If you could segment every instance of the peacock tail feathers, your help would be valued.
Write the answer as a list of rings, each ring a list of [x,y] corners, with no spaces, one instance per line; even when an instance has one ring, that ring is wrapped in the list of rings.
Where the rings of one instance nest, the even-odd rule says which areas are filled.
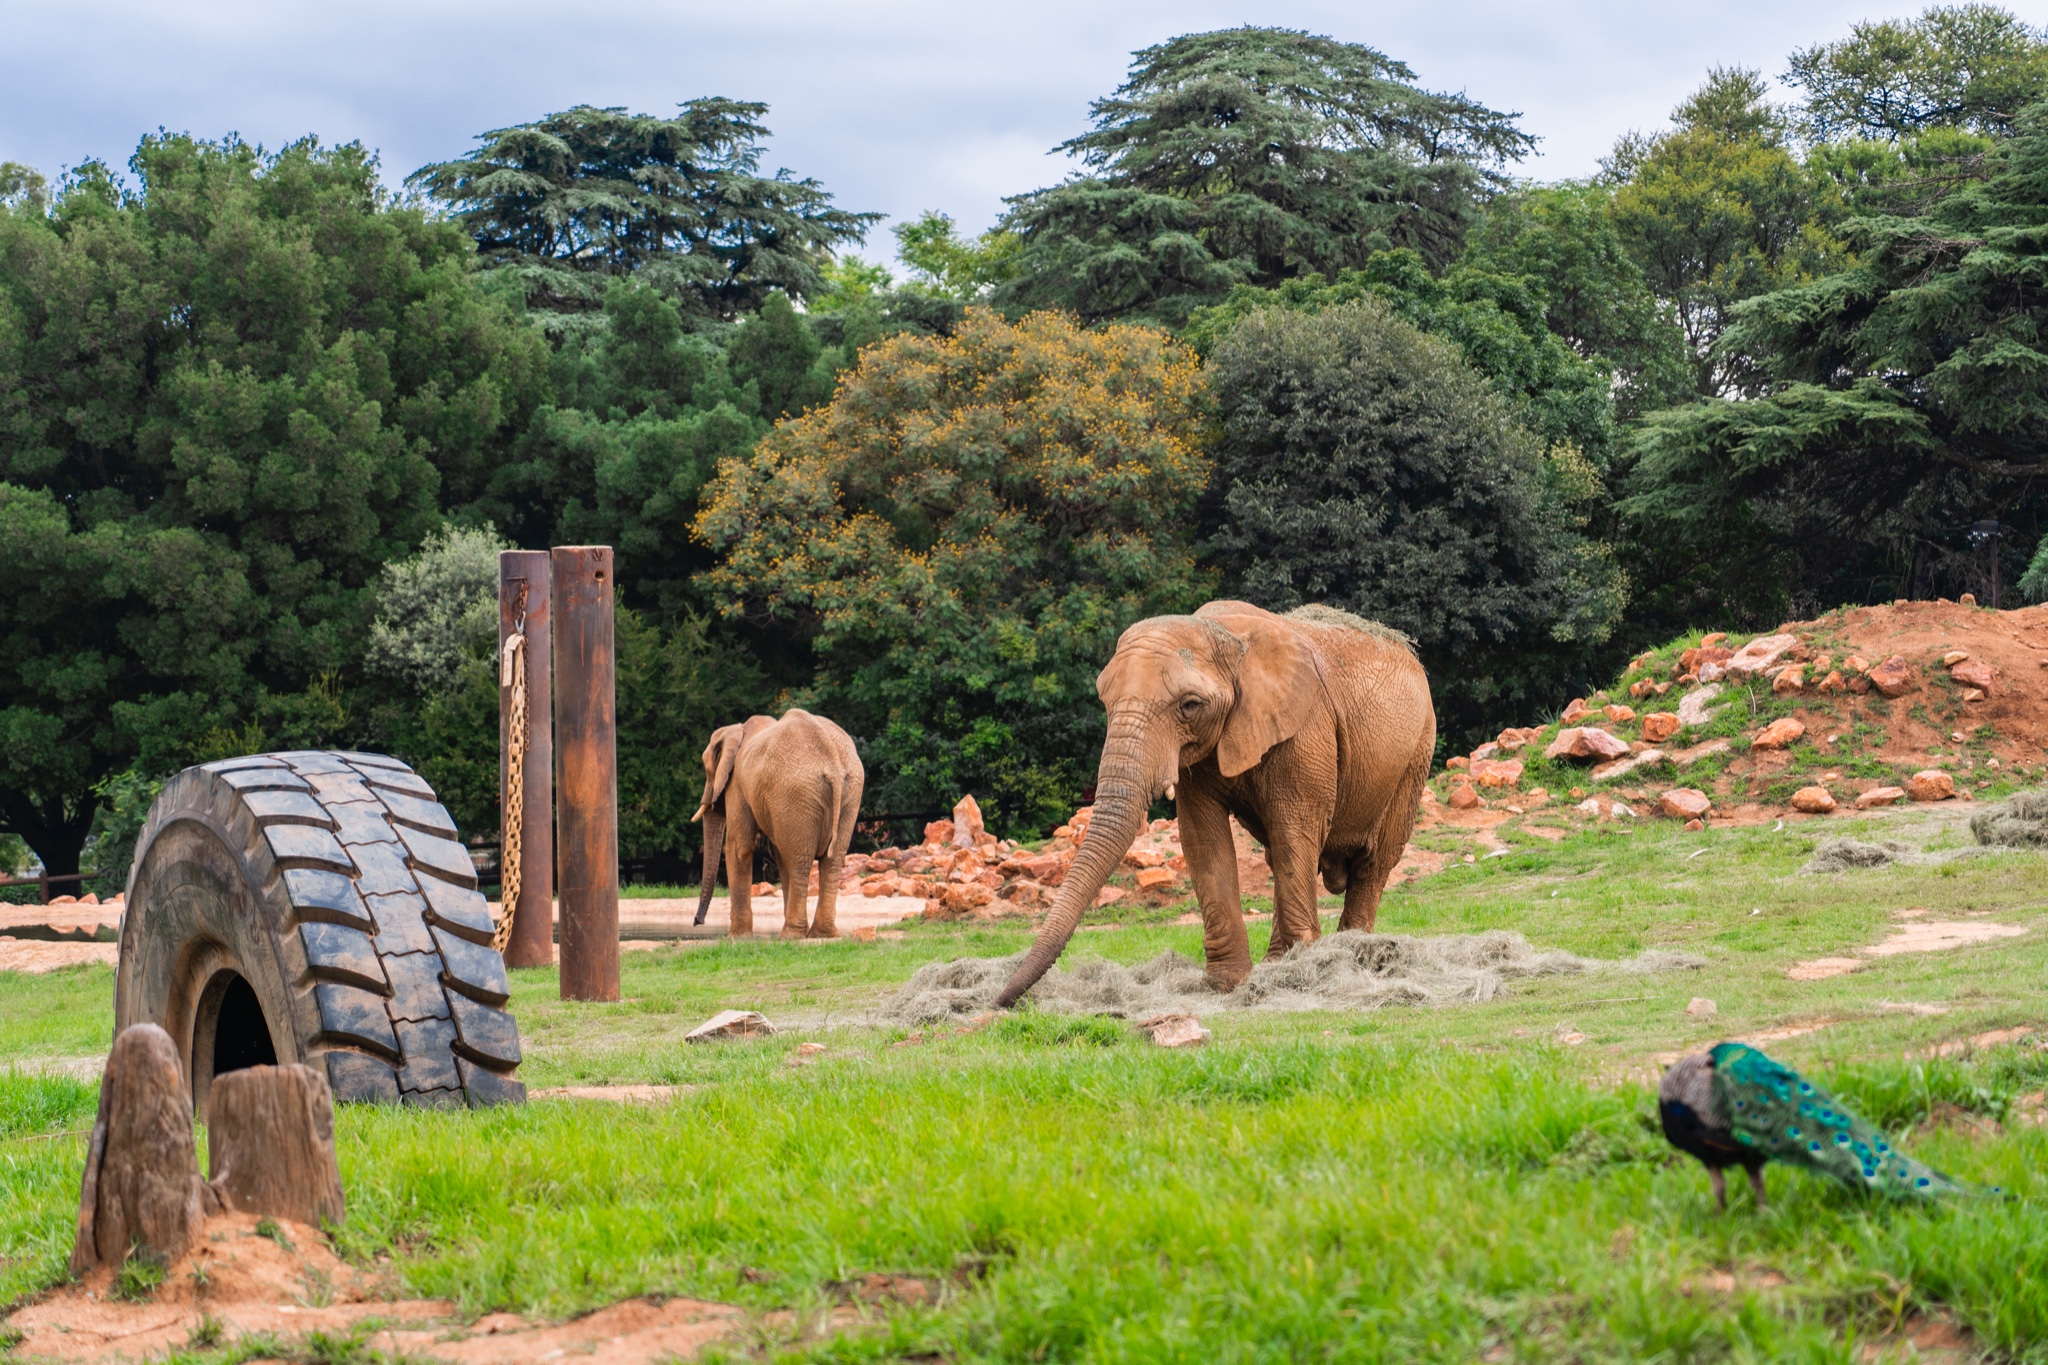
[[[1824,1089],[1746,1044],[1725,1042],[1711,1049],[1715,1091],[1737,1142],[1773,1160],[1819,1172],[1847,1184],[1896,1198],[1923,1199],[1969,1191],[1970,1187],[1897,1150],[1884,1133],[1852,1112]]]

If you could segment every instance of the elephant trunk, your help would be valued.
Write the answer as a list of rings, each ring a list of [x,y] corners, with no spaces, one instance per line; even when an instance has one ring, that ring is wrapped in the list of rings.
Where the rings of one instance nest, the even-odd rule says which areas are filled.
[[[709,905],[714,892],[718,869],[724,857],[725,818],[721,807],[711,807],[704,812],[704,830],[703,875],[699,902],[694,922],[699,927],[705,923]]]
[[[1054,904],[1033,945],[997,999],[997,1008],[1008,1008],[1032,988],[1059,957],[1081,919],[1146,824],[1151,800],[1161,788],[1162,765],[1149,760],[1148,719],[1141,711],[1113,713],[1099,766],[1095,805],[1080,849],[1057,890]]]

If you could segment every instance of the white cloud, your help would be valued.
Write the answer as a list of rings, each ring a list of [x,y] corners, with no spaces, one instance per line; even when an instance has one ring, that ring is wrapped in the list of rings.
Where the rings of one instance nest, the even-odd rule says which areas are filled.
[[[321,4],[199,0],[9,0],[0,36],[0,156],[54,171],[92,156],[124,162],[140,135],[159,126],[213,138],[231,131],[271,146],[307,133],[376,147],[392,183],[422,163],[459,154],[475,133],[586,101],[658,112],[704,93],[760,100],[771,105],[768,164],[820,179],[844,206],[905,217],[936,207],[976,230],[1001,213],[1001,197],[1056,182],[1069,166],[1048,149],[1085,128],[1087,103],[1120,81],[1131,50],[1182,33],[1249,22],[1297,27],[1371,44],[1411,64],[1423,83],[1517,111],[1544,143],[1525,172],[1547,178],[1586,174],[1622,130],[1657,127],[1711,64],[1744,64],[1776,75],[1791,49],[1843,35],[1855,19],[1917,13],[1923,5],[1841,0],[1727,0],[1707,6],[1646,5],[1618,0],[1451,0],[1431,5],[1313,1],[1249,6],[1047,0],[1030,7],[758,0],[751,4],[400,0]],[[2033,24],[2048,20],[2048,0],[2012,5]],[[886,258],[892,245],[884,230],[866,254]]]

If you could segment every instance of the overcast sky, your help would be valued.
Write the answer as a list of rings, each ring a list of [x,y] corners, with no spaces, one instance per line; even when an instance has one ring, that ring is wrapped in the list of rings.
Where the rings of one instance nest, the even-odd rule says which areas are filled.
[[[1182,33],[1252,23],[1300,28],[1374,46],[1410,64],[1423,84],[1519,112],[1542,145],[1523,171],[1545,180],[1586,174],[1622,130],[1658,127],[1711,64],[1742,64],[1777,76],[1792,49],[1842,36],[1856,19],[1914,15],[1924,6],[1871,0],[1710,0],[1702,5],[1593,0],[1236,4],[1059,0],[987,5],[746,0],[742,3],[492,0],[5,0],[0,6],[0,156],[55,173],[92,156],[123,163],[142,133],[161,127],[213,138],[232,131],[269,146],[312,132],[327,141],[359,140],[380,152],[387,180],[462,152],[476,133],[585,102],[664,113],[685,99],[716,93],[770,104],[768,165],[819,178],[844,207],[905,217],[938,208],[977,231],[1000,214],[1002,197],[1056,182],[1070,164],[1047,149],[1084,128],[1088,101],[1118,85],[1132,50]],[[2048,0],[2022,0],[2009,6],[2036,26],[2048,21]],[[886,259],[894,245],[883,230],[866,254]]]

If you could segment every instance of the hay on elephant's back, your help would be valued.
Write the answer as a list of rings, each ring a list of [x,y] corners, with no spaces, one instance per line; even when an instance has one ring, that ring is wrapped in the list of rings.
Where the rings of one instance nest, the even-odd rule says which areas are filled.
[[[1295,608],[1284,614],[1289,618],[1319,625],[1349,629],[1376,636],[1399,645],[1412,654],[1416,650],[1413,638],[1394,628],[1324,604],[1314,603]]]
[[[1495,1000],[1517,979],[1612,970],[1657,971],[1702,966],[1701,958],[1655,950],[1620,964],[1557,951],[1538,951],[1520,934],[1504,931],[1426,938],[1343,931],[1297,947],[1281,959],[1259,963],[1239,990],[1225,994],[1209,989],[1202,964],[1172,951],[1131,967],[1102,960],[1084,960],[1065,970],[1055,967],[1028,994],[1032,1003],[1051,1012],[1138,1017],[1173,1009],[1368,1010],[1390,1005],[1448,1005]],[[1023,957],[973,958],[925,965],[881,1011],[882,1022],[911,1026],[967,1018],[988,1011]]]

